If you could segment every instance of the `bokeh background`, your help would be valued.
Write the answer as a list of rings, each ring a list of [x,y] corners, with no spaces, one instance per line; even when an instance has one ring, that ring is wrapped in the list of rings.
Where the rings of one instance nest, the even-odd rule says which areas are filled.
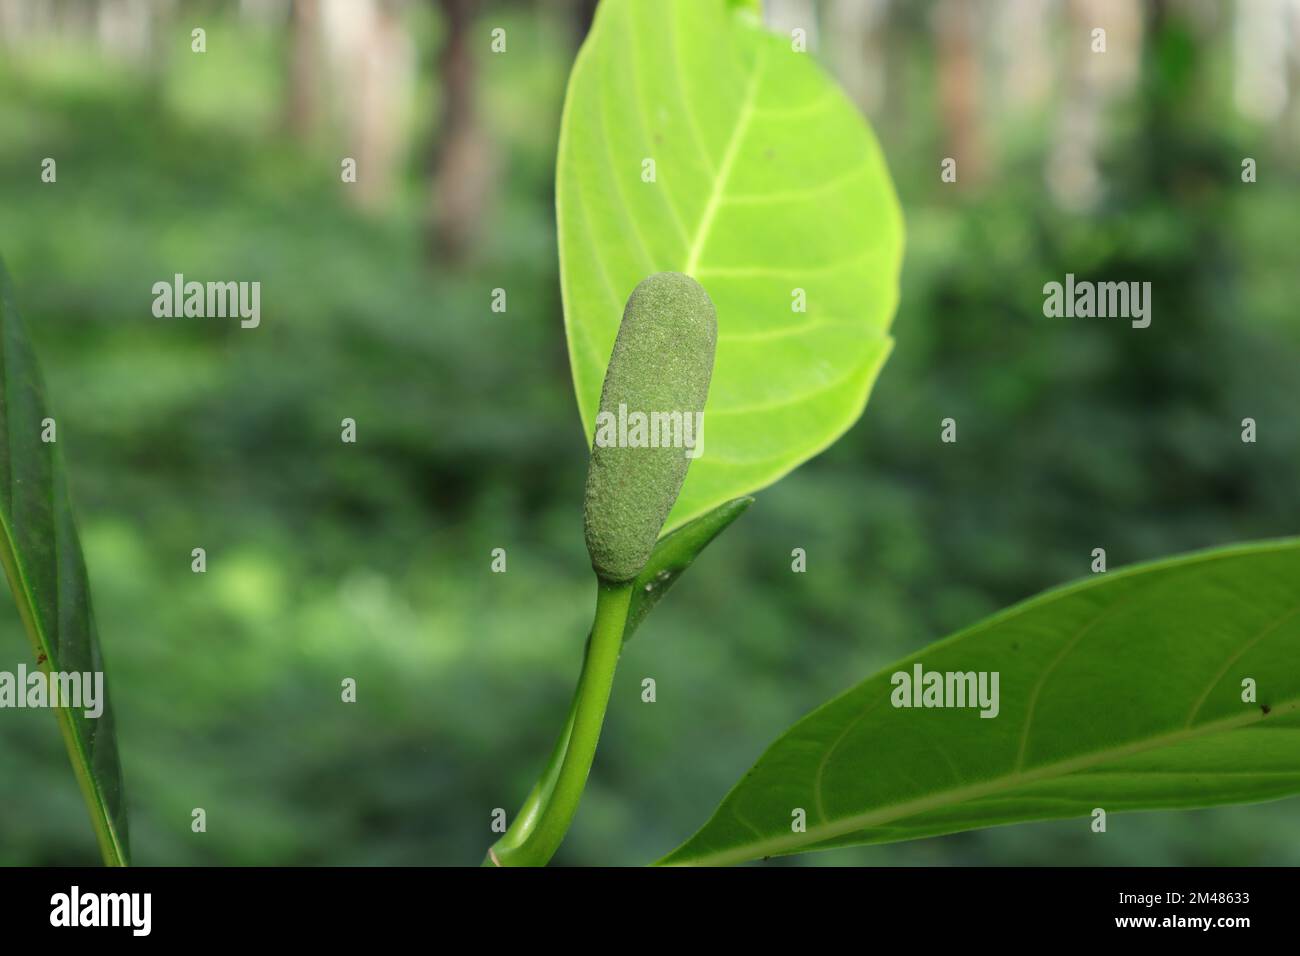
[[[567,371],[554,241],[553,168],[564,81],[595,3],[446,0],[0,0],[0,245],[42,362],[73,486],[118,717],[136,862],[147,864],[478,864],[495,807],[513,813],[538,771],[566,709],[593,603],[580,514],[586,454]],[[817,55],[860,103],[883,144],[909,224],[896,347],[863,420],[831,450],[774,487],[695,566],[626,652],[589,790],[557,863],[639,865],[689,836],[773,737],[817,704],[898,657],[1035,591],[1088,574],[1091,549],[1105,546],[1112,567],[1187,549],[1298,532],[1300,327],[1300,1],[768,0],[773,23],[809,27]],[[1113,817],[1104,837],[1073,820],[805,857],[798,864],[1300,864],[1300,800],[1259,806]],[[95,842],[51,714],[0,712],[0,861],[11,864],[94,863]],[[229,319],[155,320],[150,286],[174,275],[262,282],[262,327],[245,332]],[[1042,317],[1042,284],[1065,275],[1153,282],[1154,324]],[[12,670],[31,654],[7,593],[0,608],[0,668]],[[358,159],[360,183],[340,183],[341,158]],[[958,444],[939,443],[939,421],[958,419]],[[959,157],[959,182],[939,181],[945,156]],[[358,421],[358,444],[339,442],[341,418]],[[190,572],[191,548],[207,548],[208,573]],[[808,573],[790,573],[791,548],[807,549]],[[642,677],[657,679],[658,703],[640,703]],[[340,703],[342,678],[358,680],[358,703]],[[42,158],[57,159],[57,185],[39,181]],[[1107,28],[1107,53],[1089,51],[1092,27]],[[1244,416],[1258,420],[1258,443],[1239,441]],[[495,547],[507,548],[508,573],[489,572]],[[190,832],[192,808],[207,810],[207,833]],[[494,27],[507,30],[507,53],[489,52]],[[1242,158],[1257,160],[1258,183],[1241,182]],[[508,312],[489,309],[496,287],[508,289]],[[206,29],[207,53],[191,53],[193,28]]]

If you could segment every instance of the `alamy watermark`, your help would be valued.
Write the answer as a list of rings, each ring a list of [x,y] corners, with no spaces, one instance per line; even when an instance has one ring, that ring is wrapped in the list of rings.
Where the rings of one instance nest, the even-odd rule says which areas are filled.
[[[82,892],[78,885],[72,885],[68,893],[57,893],[51,896],[50,926],[59,928],[94,927],[117,927],[130,929],[135,937],[150,936],[152,900],[150,892]]]
[[[974,671],[960,672],[925,671],[920,662],[914,665],[912,673],[897,670],[891,677],[891,683],[894,687],[890,699],[894,708],[980,708],[980,718],[995,718],[1000,711],[999,672]]]
[[[39,669],[29,672],[25,664],[19,664],[17,672],[0,671],[0,708],[64,708],[81,709],[86,718],[97,719],[103,714],[105,700],[103,672],[45,672]]]
[[[648,412],[629,411],[625,403],[620,403],[617,412],[601,411],[596,418],[595,444],[600,447],[656,448],[682,448],[686,458],[697,459],[704,451],[703,412],[659,411]]]
[[[159,318],[203,317],[214,318],[239,318],[242,329],[257,328],[260,323],[260,281],[236,281],[202,283],[197,281],[185,281],[183,274],[176,274],[172,282],[160,281],[153,284],[152,291],[154,296],[153,315]]]
[[[1132,327],[1145,329],[1151,325],[1151,282],[1106,282],[1076,281],[1073,273],[1067,273],[1064,283],[1053,281],[1043,285],[1044,300],[1043,313],[1045,317],[1090,317],[1130,319]]]

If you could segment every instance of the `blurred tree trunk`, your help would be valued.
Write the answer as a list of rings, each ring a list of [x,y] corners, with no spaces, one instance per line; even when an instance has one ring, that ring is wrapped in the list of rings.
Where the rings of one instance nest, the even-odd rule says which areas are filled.
[[[356,184],[346,191],[350,199],[366,209],[380,209],[392,197],[407,147],[406,137],[410,91],[414,80],[414,44],[402,19],[402,4],[397,0],[313,0],[318,3],[322,28],[319,32],[324,58],[321,68],[328,100],[316,94],[322,122],[328,116],[342,126],[346,144],[343,156],[356,160]]]
[[[285,123],[294,136],[301,140],[308,140],[315,134],[319,122],[319,93],[322,83],[320,56],[319,29],[320,17],[319,0],[291,0],[287,96],[285,106]]]
[[[152,16],[147,0],[102,0],[96,11],[96,33],[101,49],[119,60],[137,63],[147,63],[151,50],[151,38]]]
[[[935,23],[939,56],[938,67],[939,108],[945,135],[945,156],[957,160],[957,182],[959,186],[976,184],[983,178],[986,166],[980,117],[981,91],[981,66],[977,31],[982,15],[976,5],[960,0],[944,0],[937,9]]]
[[[1286,0],[1255,0],[1248,3],[1238,3],[1234,12],[1234,102],[1240,113],[1258,122],[1275,122],[1285,113],[1290,93],[1287,63],[1288,53],[1288,12]],[[1290,12],[1294,34],[1290,42],[1294,45],[1296,62],[1300,64],[1300,5],[1292,0]]]
[[[431,255],[455,262],[464,260],[471,252],[480,234],[493,178],[493,158],[489,139],[479,123],[477,111],[477,70],[470,37],[473,0],[435,0],[443,18],[445,39],[437,70],[442,86],[442,118],[433,148],[432,205],[428,235]],[[479,38],[486,47],[489,37]]]
[[[1063,95],[1046,172],[1048,186],[1058,206],[1077,212],[1088,211],[1100,201],[1104,193],[1099,156],[1104,140],[1106,110],[1111,102],[1136,82],[1143,28],[1142,9],[1123,0],[1069,0],[1065,7],[1067,34],[1070,40],[1063,63]],[[1092,30],[1105,29],[1105,53],[1094,52]],[[1145,8],[1153,18],[1163,17],[1163,3],[1156,2]]]
[[[883,104],[885,91],[885,67],[887,46],[884,37],[888,0],[830,0],[826,13],[826,45],[842,84],[853,99],[865,112],[873,113]]]
[[[1040,110],[1048,104],[1052,90],[1054,60],[1050,30],[1052,8],[1040,0],[1008,0],[1001,8],[993,30],[998,68],[997,102],[1006,106],[998,111],[1003,122],[1024,112]]]

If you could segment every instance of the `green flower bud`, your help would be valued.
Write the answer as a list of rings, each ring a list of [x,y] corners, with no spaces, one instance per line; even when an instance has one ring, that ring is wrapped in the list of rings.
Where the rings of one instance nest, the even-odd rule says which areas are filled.
[[[703,452],[703,413],[713,368],[716,339],[715,308],[704,290],[693,278],[669,271],[648,277],[637,286],[628,300],[603,385],[586,486],[584,523],[586,542],[594,570],[601,579],[615,584],[635,578],[647,561],[684,481],[690,462]]]

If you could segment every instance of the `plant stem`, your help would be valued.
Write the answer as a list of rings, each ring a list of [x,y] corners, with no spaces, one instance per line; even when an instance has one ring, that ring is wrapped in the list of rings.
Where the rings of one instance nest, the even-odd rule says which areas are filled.
[[[517,813],[508,830],[493,847],[493,852],[499,856],[503,851],[519,847],[534,830],[544,807],[549,803],[567,751],[575,720],[579,697],[576,686],[565,724],[553,748],[545,768]],[[496,866],[490,854],[485,858],[483,866]],[[584,667],[590,643],[590,635],[587,647],[584,651]]]
[[[598,582],[594,621],[569,719],[547,765],[512,826],[491,850],[484,865],[517,866],[539,866],[547,864],[559,847],[573,819],[591,767],[609,699],[632,594],[633,582],[618,585]]]

